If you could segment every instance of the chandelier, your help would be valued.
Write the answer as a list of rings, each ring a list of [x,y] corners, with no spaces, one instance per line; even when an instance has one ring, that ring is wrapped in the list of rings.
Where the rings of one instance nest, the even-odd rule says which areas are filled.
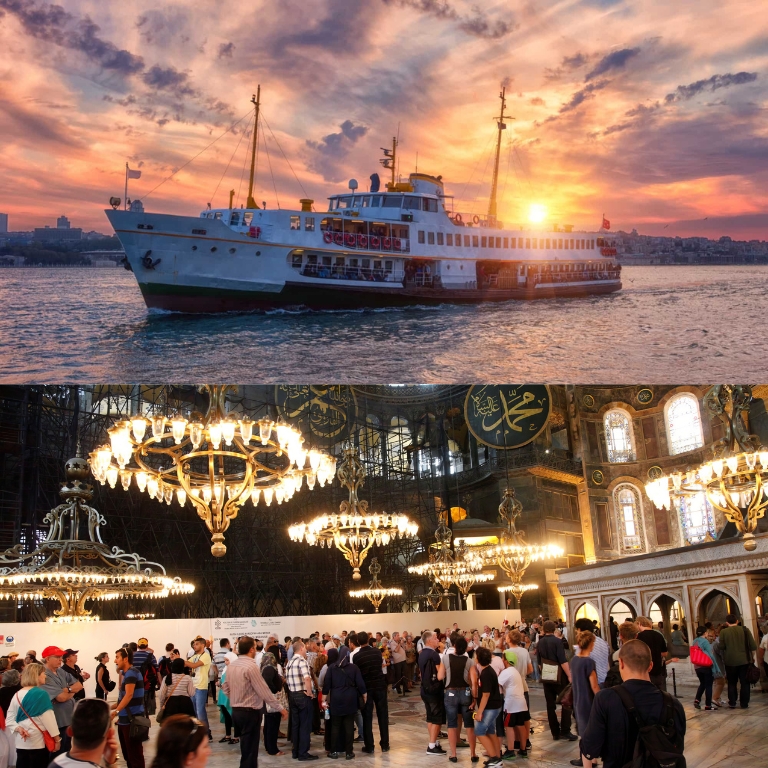
[[[358,490],[364,483],[365,469],[354,448],[344,447],[344,457],[337,472],[341,486],[348,489],[348,501],[341,501],[339,514],[323,514],[307,524],[303,522],[289,526],[291,541],[300,542],[304,540],[307,544],[338,548],[353,568],[353,581],[361,580],[360,568],[373,544],[387,546],[392,539],[399,537],[415,537],[418,531],[418,525],[411,522],[406,515],[369,513],[367,501],[358,499]]]
[[[378,575],[381,571],[381,567],[376,556],[371,561],[368,570],[372,577],[368,588],[359,590],[353,590],[349,592],[350,597],[357,598],[367,597],[373,605],[377,614],[379,612],[379,608],[386,597],[393,596],[402,596],[402,590],[398,588],[384,588],[378,580]]]
[[[752,388],[745,385],[716,385],[707,392],[704,399],[707,409],[723,421],[725,428],[725,437],[712,445],[713,458],[695,469],[663,475],[645,485],[646,494],[659,509],[664,508],[669,511],[673,499],[704,493],[710,504],[721,512],[727,520],[733,523],[743,539],[744,548],[748,551],[756,550],[755,532],[759,518],[763,517],[768,506],[768,448],[761,446],[759,437],[748,433],[745,424],[752,398]]]
[[[535,545],[527,544],[523,532],[517,530],[516,521],[522,512],[522,503],[515,498],[515,490],[509,486],[505,489],[502,501],[499,507],[499,521],[508,527],[498,544],[467,548],[464,554],[467,562],[478,568],[484,566],[498,566],[504,572],[511,582],[510,588],[513,592],[523,586],[522,581],[526,570],[533,562],[563,556],[563,549],[554,545]]]
[[[483,565],[480,561],[467,559],[467,546],[461,541],[453,551],[451,547],[452,532],[447,523],[448,512],[446,510],[439,515],[439,522],[435,534],[436,543],[430,545],[428,562],[408,567],[409,572],[421,576],[428,576],[432,583],[432,588],[441,588],[444,595],[448,593],[451,586],[455,584],[466,599],[471,588],[477,583],[491,581],[496,577],[492,574],[480,573]]]
[[[224,534],[242,506],[249,500],[256,506],[261,498],[267,506],[290,499],[302,486],[304,478],[309,490],[332,480],[335,473],[335,460],[321,451],[305,449],[303,436],[290,425],[265,419],[255,422],[246,416],[237,419],[226,411],[226,393],[234,387],[226,385],[205,385],[200,389],[209,393],[209,406],[206,414],[192,413],[188,418],[180,412],[169,418],[162,414],[147,417],[139,415],[118,422],[108,430],[110,442],[91,452],[89,460],[94,477],[103,485],[106,481],[113,489],[118,480],[126,491],[134,481],[141,492],[147,491],[150,497],[170,505],[175,497],[182,507],[189,501],[212,534],[212,555],[220,557],[225,554]]]
[[[50,527],[46,539],[32,552],[24,553],[22,543],[0,554],[0,598],[17,601],[59,600],[59,607],[47,621],[61,623],[98,621],[99,617],[86,608],[86,602],[129,598],[165,598],[171,595],[191,594],[195,586],[167,576],[163,566],[104,543],[101,538],[100,526],[106,524],[105,518],[89,504],[93,496],[93,487],[86,481],[89,475],[88,463],[79,457],[67,461],[65,467],[66,477],[59,494],[63,502],[47,514],[43,521]]]
[[[511,592],[516,599],[519,608],[522,596],[525,592],[538,589],[538,584],[532,583],[523,584],[521,583],[514,583],[509,585],[499,586],[497,590],[501,593]]]

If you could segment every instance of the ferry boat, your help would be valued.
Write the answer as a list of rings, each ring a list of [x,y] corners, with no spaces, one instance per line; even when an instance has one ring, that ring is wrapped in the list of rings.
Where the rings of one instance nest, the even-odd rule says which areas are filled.
[[[467,215],[453,211],[441,177],[412,172],[406,181],[396,181],[397,139],[381,161],[392,177],[382,188],[378,173],[371,174],[369,191],[361,192],[353,179],[348,192],[330,195],[327,210],[318,212],[312,199],[301,199],[298,210],[268,210],[253,200],[254,160],[259,125],[260,87],[252,101],[255,111],[248,199],[245,207],[218,209],[205,209],[197,217],[144,212],[140,203],[119,211],[120,199],[112,198],[106,214],[126,252],[126,268],[133,270],[147,307],[190,313],[211,313],[295,306],[316,309],[337,309],[578,297],[612,293],[621,289],[620,266],[616,260],[616,250],[606,231],[574,231],[571,226],[525,229],[505,228],[496,216],[496,197],[502,132],[505,128],[505,94],[502,90],[494,170],[488,215]]]

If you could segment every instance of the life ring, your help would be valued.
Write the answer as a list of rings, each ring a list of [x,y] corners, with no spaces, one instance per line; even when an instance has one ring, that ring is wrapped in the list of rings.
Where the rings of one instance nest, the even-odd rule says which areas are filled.
[[[474,215],[472,220],[475,225],[479,224],[480,220],[480,219],[478,215]]]
[[[368,240],[367,236],[363,234],[359,234],[357,237],[358,245],[361,247],[366,248]]]
[[[370,239],[371,247],[374,248],[379,248],[380,242],[380,240],[378,236],[372,235]]]
[[[454,223],[462,223],[463,221],[462,215],[460,213],[456,213],[453,218]]]
[[[383,247],[386,251],[387,250],[391,249],[391,238],[387,237],[386,237],[384,238],[383,239]]]
[[[352,233],[347,233],[345,236],[345,242],[347,246],[352,247],[355,245],[355,237]]]
[[[342,233],[338,232],[334,234],[334,243],[337,245],[343,245],[343,237]]]
[[[330,231],[326,231],[323,236],[324,242],[328,244],[332,243],[333,239],[333,235]]]
[[[256,227],[252,225],[249,229],[248,236],[252,238],[256,238]]]
[[[401,248],[401,241],[398,237],[393,239],[393,244],[394,250],[398,250],[398,252]]]

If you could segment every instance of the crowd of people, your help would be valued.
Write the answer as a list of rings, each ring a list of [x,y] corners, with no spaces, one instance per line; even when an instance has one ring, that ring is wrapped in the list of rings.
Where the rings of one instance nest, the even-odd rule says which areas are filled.
[[[210,749],[209,699],[214,703],[225,732],[219,742],[239,746],[241,768],[256,768],[261,740],[268,755],[283,756],[280,739],[290,744],[292,758],[310,762],[320,757],[310,751],[311,735],[322,735],[327,758],[353,760],[358,741],[364,754],[375,753],[374,718],[376,714],[379,751],[390,750],[388,699],[418,692],[424,706],[427,731],[426,754],[458,762],[458,748],[467,748],[473,765],[483,757],[486,768],[530,756],[532,732],[529,682],[541,680],[552,739],[580,742],[572,765],[592,766],[599,756],[605,768],[625,766],[638,749],[682,759],[686,722],[680,701],[666,693],[666,665],[672,662],[663,633],[645,616],[611,627],[606,641],[592,620],[579,619],[568,633],[562,623],[540,618],[534,622],[464,631],[457,626],[425,631],[416,637],[408,632],[315,632],[308,637],[237,638],[233,646],[228,638],[213,642],[197,636],[183,652],[170,642],[158,659],[146,638],[97,655],[93,677],[78,665],[78,650],[49,646],[22,659],[14,652],[3,658],[0,694],[0,768],[74,768],[83,761],[112,767],[120,750],[128,768],[145,768],[144,745],[155,722],[160,726],[152,768],[204,768]],[[749,707],[752,654],[757,649],[759,662],[766,664],[768,632],[758,647],[752,634],[730,613],[723,627],[700,626],[690,647],[692,662],[700,683],[693,706],[710,712],[727,704],[719,698],[727,681],[729,707]],[[95,698],[86,698],[85,683],[91,679]],[[650,728],[639,729],[636,716]]]

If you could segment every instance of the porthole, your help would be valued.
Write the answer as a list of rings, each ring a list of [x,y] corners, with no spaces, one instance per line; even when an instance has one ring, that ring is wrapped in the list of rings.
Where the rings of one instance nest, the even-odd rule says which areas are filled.
[[[256,251],[256,256],[260,256],[261,255],[261,251]]]
[[[462,270],[464,269],[464,265],[462,264],[460,267],[461,271]]]
[[[192,251],[196,251],[198,248],[198,246],[194,245],[193,245],[191,249]]]
[[[229,249],[229,253],[232,254],[234,254],[236,251],[237,250],[233,247]]]
[[[210,250],[211,252],[215,252],[217,251],[217,247],[216,246],[212,246]]]
[[[446,269],[449,270],[450,270],[450,265],[446,265]]]

